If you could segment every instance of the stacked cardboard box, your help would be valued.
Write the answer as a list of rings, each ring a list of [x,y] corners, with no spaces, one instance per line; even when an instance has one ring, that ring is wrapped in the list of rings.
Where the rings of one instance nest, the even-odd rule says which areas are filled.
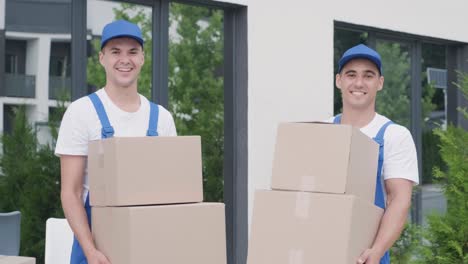
[[[186,136],[184,137],[161,137],[113,138],[90,142],[89,149],[88,167],[90,191],[90,201],[92,208],[92,232],[97,248],[103,252],[113,264],[144,263],[170,263],[174,264],[191,263],[218,264],[226,263],[225,220],[224,215],[224,203],[203,203],[201,147],[200,136]]]
[[[354,263],[363,250],[371,246],[378,229],[383,210],[374,205],[378,152],[378,144],[351,126],[316,123],[281,123],[278,129],[272,176],[272,190],[258,191],[255,194],[248,259],[248,264],[287,264],[318,263],[349,264]]]

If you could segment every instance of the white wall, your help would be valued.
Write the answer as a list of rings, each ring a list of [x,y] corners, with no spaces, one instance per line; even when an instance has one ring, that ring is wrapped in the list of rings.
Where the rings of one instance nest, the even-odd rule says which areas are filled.
[[[465,12],[468,8],[468,0],[454,0],[442,2],[437,0],[414,1],[396,0],[389,2],[364,0],[356,1],[341,0],[321,1],[291,0],[287,1],[273,0],[252,0],[248,2],[249,92],[248,134],[249,146],[249,216],[251,214],[254,189],[270,188],[271,171],[277,123],[283,121],[312,120],[321,120],[333,114],[333,26],[334,20],[396,31],[457,41],[468,42],[468,17]]]
[[[51,37],[44,34],[37,38],[38,39],[28,41],[27,49],[26,70],[27,74],[35,75],[36,83],[35,97],[37,101],[36,105],[27,108],[29,120],[33,123],[38,122],[47,122],[48,120],[49,75],[49,67],[44,67],[43,65],[50,65]],[[43,143],[45,138],[51,137],[50,136],[39,133],[38,138],[39,142]]]
[[[338,5],[339,9],[334,11],[333,19],[341,21],[349,22],[402,32],[464,42],[468,42],[468,32],[466,28],[468,20],[467,12],[468,8],[468,1],[464,0],[451,0],[447,1],[427,0],[426,1],[420,0],[413,1],[395,0],[391,1],[389,5],[377,5],[376,1],[365,0],[361,0],[358,6],[353,6],[353,1],[340,0]]]

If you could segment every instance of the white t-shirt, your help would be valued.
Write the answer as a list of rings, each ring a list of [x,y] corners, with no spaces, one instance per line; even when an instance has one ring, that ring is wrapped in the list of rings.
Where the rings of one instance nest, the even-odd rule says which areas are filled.
[[[392,124],[387,127],[384,136],[384,159],[382,171],[382,175],[384,180],[400,178],[411,180],[416,186],[419,182],[418,166],[416,148],[410,132],[406,127],[396,124]],[[376,113],[376,114],[372,121],[367,125],[359,130],[371,138],[375,137],[382,126],[390,120],[386,117]],[[334,118],[330,118],[327,122],[333,123]]]
[[[85,96],[71,103],[64,114],[60,127],[55,152],[56,156],[65,155],[69,155],[88,156],[88,141],[101,139],[101,132],[102,126],[93,104],[89,97]],[[142,137],[146,135],[149,124],[150,103],[144,96],[140,95],[140,108],[135,112],[125,112],[115,105],[110,99],[104,89],[101,89],[96,92],[102,102],[110,123],[113,127],[115,132],[113,136],[120,137]],[[177,136],[174,121],[171,114],[163,107],[159,105],[159,112],[157,132],[161,136]],[[85,200],[89,189],[88,182],[87,168],[85,171],[83,188],[83,199]]]

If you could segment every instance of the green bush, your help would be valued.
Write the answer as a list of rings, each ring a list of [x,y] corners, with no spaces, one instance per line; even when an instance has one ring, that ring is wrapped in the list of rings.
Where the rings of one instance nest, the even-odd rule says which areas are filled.
[[[435,180],[442,186],[447,202],[447,213],[443,215],[432,214],[428,219],[428,228],[423,232],[424,244],[421,248],[421,263],[432,264],[452,264],[456,263],[464,264],[468,264],[468,132],[462,128],[449,125],[446,131],[439,129],[434,132],[439,136],[441,142],[440,147],[440,153],[446,167],[442,169],[435,167],[434,172]],[[468,75],[459,73],[459,78],[460,82],[458,86],[468,100]],[[466,119],[468,117],[466,109],[460,109]]]
[[[429,184],[433,183],[433,168],[438,167],[445,170],[445,165],[442,160],[439,150],[440,142],[440,137],[431,130],[427,130],[422,132],[422,164],[423,164],[421,173],[422,177],[422,184]]]
[[[424,176],[423,183],[436,182],[442,186],[447,202],[447,211],[445,215],[433,214],[428,217],[428,226],[423,228],[407,225],[400,238],[395,244],[391,251],[392,263],[445,264],[468,264],[468,132],[462,128],[449,125],[446,130],[436,129],[432,135],[425,132],[423,136],[424,149],[433,149],[437,145],[441,150],[437,153],[425,153],[425,162],[435,166],[432,172],[424,171]],[[459,81],[458,87],[468,100],[468,74],[459,74]],[[458,108],[463,116],[468,119],[467,110]]]
[[[44,263],[45,230],[46,220],[51,217],[63,217],[63,213],[60,200],[60,170],[59,159],[55,157],[53,147],[46,145],[39,145],[37,140],[36,133],[27,120],[24,106],[15,109],[14,125],[11,133],[2,135],[3,153],[0,158],[1,175],[0,180],[0,211],[6,212],[18,210],[22,213],[21,232],[21,244],[20,255],[36,257],[36,264]]]
[[[399,239],[393,246],[390,253],[391,259],[392,264],[410,264],[420,244],[421,229],[418,225],[412,224],[406,224],[404,229]]]

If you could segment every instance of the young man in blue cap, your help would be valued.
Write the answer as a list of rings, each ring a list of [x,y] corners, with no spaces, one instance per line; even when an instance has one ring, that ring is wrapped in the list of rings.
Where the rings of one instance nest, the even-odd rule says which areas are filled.
[[[61,124],[55,152],[60,157],[61,167],[61,199],[65,215],[75,235],[71,256],[70,264],[110,264],[109,260],[96,248],[90,231],[91,221],[91,212],[89,204],[89,191],[87,169],[88,141],[117,136],[121,137],[138,136],[176,136],[176,130],[172,116],[166,109],[150,102],[137,92],[137,81],[141,68],[144,63],[143,38],[139,26],[124,20],[119,20],[106,25],[103,29],[99,59],[106,72],[106,83],[104,87],[91,95],[79,99],[70,104],[65,113]]]
[[[400,235],[405,223],[411,203],[412,186],[418,183],[418,165],[415,145],[410,133],[405,127],[395,124],[385,117],[375,112],[376,93],[383,88],[384,80],[382,73],[382,64],[380,56],[376,51],[362,44],[351,48],[344,53],[339,62],[338,74],[336,76],[336,85],[341,91],[343,103],[343,113],[330,120],[336,123],[347,124],[358,128],[368,136],[372,138],[380,145],[378,169],[376,181],[375,205],[385,210],[376,238],[371,248],[367,249],[357,258],[356,263],[361,264],[390,264],[390,257],[388,251]]]

